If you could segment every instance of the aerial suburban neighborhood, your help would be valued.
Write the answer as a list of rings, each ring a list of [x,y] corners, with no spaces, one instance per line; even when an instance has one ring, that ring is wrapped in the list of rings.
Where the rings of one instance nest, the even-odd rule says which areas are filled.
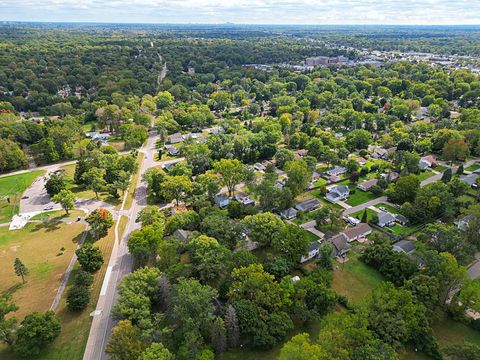
[[[313,360],[480,359],[480,28],[476,26],[408,26],[220,25],[132,23],[138,18],[127,19],[129,24],[99,23],[94,16],[89,22],[1,22],[0,31],[0,359],[143,360],[235,360],[246,359]],[[68,9],[71,16],[87,11],[91,3],[51,2],[52,9]],[[179,14],[191,6],[206,15],[213,8],[208,1],[202,9],[186,1]],[[116,6],[131,6],[121,1],[108,9],[117,14]],[[155,14],[148,1],[138,3]],[[22,5],[6,3],[4,11]]]

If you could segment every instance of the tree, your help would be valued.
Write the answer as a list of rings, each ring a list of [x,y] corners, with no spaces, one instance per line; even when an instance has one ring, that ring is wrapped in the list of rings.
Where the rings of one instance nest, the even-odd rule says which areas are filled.
[[[144,207],[138,214],[136,220],[136,222],[141,222],[143,227],[144,226],[153,225],[158,223],[159,224],[164,224],[165,220],[165,217],[162,212],[158,206],[149,205],[149,206]]]
[[[214,279],[225,272],[231,262],[231,252],[224,246],[219,244],[215,238],[210,237],[203,235],[201,235],[189,242],[188,246],[192,255],[192,263],[194,266],[196,273],[197,271],[201,280],[206,281]]]
[[[353,150],[356,149],[366,149],[371,142],[372,140],[372,134],[369,132],[365,130],[361,129],[357,129],[348,133],[346,141],[349,148]]]
[[[364,209],[361,220],[362,223],[367,223],[368,221],[368,214],[366,209]]]
[[[333,271],[333,262],[332,253],[333,249],[331,244],[327,243],[326,243],[321,246],[319,250],[319,254],[317,262],[320,267],[325,269],[329,271]]]
[[[170,108],[173,103],[174,99],[174,97],[170,92],[166,91],[161,91],[163,92],[159,92],[155,98],[156,106],[160,109],[165,109]]]
[[[304,229],[296,225],[291,224],[287,224],[280,229],[280,231],[272,236],[272,247],[283,257],[289,261],[292,266],[299,263],[302,256],[307,254],[310,242],[305,233]]]
[[[55,202],[60,203],[62,208],[63,208],[68,216],[70,210],[74,208],[75,201],[74,203],[75,197],[74,193],[69,190],[63,189],[54,196],[53,196],[52,200]]]
[[[66,187],[66,183],[65,176],[61,173],[53,172],[55,173],[51,173],[48,179],[45,184],[45,188],[48,194],[52,197],[57,194]]]
[[[188,177],[184,175],[174,176],[166,175],[164,180],[160,186],[160,190],[163,196],[166,200],[170,201],[174,199],[178,207],[179,201],[185,199],[192,189],[193,185],[191,181]]]
[[[225,326],[226,326],[228,346],[231,348],[235,348],[239,346],[240,342],[240,333],[238,321],[235,309],[232,305],[228,305],[225,315]]]
[[[163,238],[164,228],[163,224],[156,223],[153,225],[148,225],[143,227],[139,230],[132,232],[132,233],[127,242],[127,244],[129,251],[134,257],[137,265],[142,266],[146,264],[150,258],[154,257],[157,248]]]
[[[113,221],[113,217],[111,213],[107,210],[103,208],[100,208],[93,211],[85,218],[86,222],[90,225],[90,230],[94,239],[98,239],[103,237],[107,235],[108,229],[112,227],[114,222]]]
[[[211,151],[206,144],[193,144],[186,147],[185,152],[185,157],[188,164],[192,167],[192,171],[194,175],[201,174],[210,168],[212,164]]]
[[[273,237],[285,226],[282,220],[273,214],[268,212],[259,214],[246,216],[243,220],[243,224],[244,223],[251,240],[257,242],[260,246],[264,247],[269,246]]]
[[[77,259],[82,269],[90,273],[93,273],[100,269],[104,261],[103,256],[99,248],[95,247],[90,244],[84,244],[80,249],[76,250]]]
[[[317,344],[312,344],[310,340],[309,335],[305,333],[300,334],[296,335],[282,347],[278,360],[318,360],[329,359],[329,354]]]
[[[290,189],[294,197],[296,196],[305,190],[311,177],[311,173],[308,169],[306,162],[302,160],[293,160],[286,163],[284,167],[288,177],[287,185]]]
[[[29,274],[29,270],[28,269],[19,258],[16,258],[14,262],[14,270],[16,275],[22,278],[22,282],[25,283],[25,276]]]
[[[443,173],[442,176],[441,181],[445,182],[443,183],[448,183],[452,178],[452,170],[451,168],[447,168]]]
[[[85,172],[82,176],[82,180],[87,188],[95,192],[96,197],[98,200],[98,192],[102,191],[106,187],[106,182],[104,178],[105,176],[105,169],[98,168],[96,167],[92,167]]]
[[[220,317],[216,317],[215,321],[214,319],[211,335],[211,342],[214,349],[217,354],[224,352],[227,348],[227,342],[226,329],[224,321]]]
[[[16,340],[14,344],[14,351],[24,357],[33,356],[37,355],[59,335],[61,330],[61,326],[59,320],[53,311],[48,311],[44,313],[35,312],[27,315],[21,323],[16,333]]]
[[[406,175],[408,176],[401,177],[396,183],[393,191],[388,193],[389,200],[398,203],[403,203],[408,201],[410,202],[414,200],[417,193],[420,188],[420,182],[418,178],[414,175]]]
[[[72,311],[80,311],[86,308],[90,301],[90,288],[86,286],[73,285],[68,289],[67,294],[67,301],[66,299],[68,309]]]
[[[14,317],[9,317],[7,320],[6,316],[10,313],[18,310],[18,306],[11,302],[11,297],[8,295],[2,295],[0,298],[0,342],[3,342],[9,345],[13,345],[14,339],[14,335],[15,327],[17,323],[17,319]]]
[[[138,359],[139,360],[174,360],[174,355],[161,343],[156,343],[154,342],[146,349],[145,350]]]
[[[239,160],[235,159],[220,159],[222,160],[215,161],[213,165],[214,170],[220,174],[222,185],[227,187],[230,196],[233,196],[234,191],[236,185],[245,179],[245,169],[243,165]]]
[[[125,360],[138,359],[141,355],[146,346],[141,338],[140,331],[128,320],[122,320],[114,327],[106,348],[106,353],[110,354],[114,360]]]
[[[457,344],[448,346],[445,350],[445,354],[449,356],[449,359],[456,360],[478,360],[480,352],[480,346],[470,342],[464,341],[462,345]]]
[[[457,139],[453,138],[455,139],[451,139],[444,145],[442,153],[445,160],[450,161],[464,161],[469,153],[469,148],[467,144],[463,138]]]
[[[396,289],[392,283],[384,283],[373,291],[367,305],[369,327],[376,335],[380,339],[396,348],[409,341],[414,341],[416,337],[429,332],[429,323],[426,317],[424,304],[416,303],[412,293],[407,290],[401,289]]]
[[[26,155],[16,143],[10,139],[6,139],[0,138],[0,171],[2,172],[19,168],[26,166],[28,163],[28,159]]]

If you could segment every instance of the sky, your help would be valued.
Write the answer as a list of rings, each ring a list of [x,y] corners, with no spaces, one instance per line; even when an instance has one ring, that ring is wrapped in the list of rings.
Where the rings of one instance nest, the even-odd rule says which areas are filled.
[[[332,24],[387,24],[410,25],[480,25],[480,0],[268,0],[0,0],[0,21],[90,22],[131,23],[172,23],[219,24],[228,22],[240,24],[311,24],[315,25]]]

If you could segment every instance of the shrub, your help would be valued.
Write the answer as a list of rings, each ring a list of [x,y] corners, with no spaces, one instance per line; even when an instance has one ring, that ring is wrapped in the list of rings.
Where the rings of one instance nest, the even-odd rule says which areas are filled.
[[[66,299],[68,309],[72,311],[80,311],[84,309],[88,305],[90,301],[90,288],[86,286],[80,286],[74,285],[70,287],[67,293],[67,301]]]
[[[74,286],[81,286],[88,287],[92,285],[93,281],[93,275],[86,271],[82,270],[78,270],[74,277],[73,282]]]

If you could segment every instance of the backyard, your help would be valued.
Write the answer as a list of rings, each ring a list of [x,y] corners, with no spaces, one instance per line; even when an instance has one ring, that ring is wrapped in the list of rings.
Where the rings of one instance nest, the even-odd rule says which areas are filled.
[[[348,205],[352,206],[356,206],[362,204],[366,202],[374,199],[382,195],[376,195],[371,192],[367,191],[364,191],[357,189],[352,193],[352,188],[350,194],[350,195],[346,201],[345,201]]]

